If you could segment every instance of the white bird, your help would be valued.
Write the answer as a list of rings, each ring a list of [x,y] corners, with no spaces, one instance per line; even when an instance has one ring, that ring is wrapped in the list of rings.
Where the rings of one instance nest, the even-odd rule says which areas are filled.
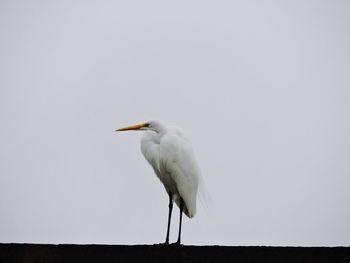
[[[173,202],[176,203],[180,210],[180,215],[178,239],[175,244],[181,244],[182,211],[190,218],[194,217],[196,213],[196,202],[200,176],[199,169],[193,151],[192,146],[182,130],[174,127],[167,127],[159,121],[148,121],[150,122],[129,126],[115,131],[122,131],[137,130],[146,131],[141,140],[141,150],[145,158],[153,168],[154,172],[163,184],[169,197],[169,206],[168,223],[165,244],[169,244],[169,234]]]

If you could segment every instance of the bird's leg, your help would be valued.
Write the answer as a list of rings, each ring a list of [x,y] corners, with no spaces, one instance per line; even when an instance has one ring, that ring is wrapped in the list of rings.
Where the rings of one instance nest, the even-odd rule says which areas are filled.
[[[170,228],[171,218],[173,206],[172,196],[170,192],[169,195],[169,211],[168,218],[167,233],[166,237],[165,244],[169,244],[169,236]]]
[[[183,206],[184,205],[183,202],[182,197],[180,200],[180,215],[179,226],[179,230],[178,239],[176,243],[174,244],[179,245],[181,244],[181,232],[182,222]]]

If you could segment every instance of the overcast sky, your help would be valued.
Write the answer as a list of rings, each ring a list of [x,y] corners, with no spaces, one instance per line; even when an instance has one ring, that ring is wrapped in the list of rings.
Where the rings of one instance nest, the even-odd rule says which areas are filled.
[[[349,1],[93,1],[24,1],[0,1],[0,242],[148,244],[164,242],[166,231],[168,198],[163,187],[141,154],[139,145],[142,134],[135,132],[118,134],[113,131],[123,126],[155,119],[183,128],[191,140],[212,201],[206,207],[200,206],[195,219],[184,218],[182,239],[186,244],[329,246],[350,245],[350,5]],[[178,209],[174,209],[171,242],[177,239]]]

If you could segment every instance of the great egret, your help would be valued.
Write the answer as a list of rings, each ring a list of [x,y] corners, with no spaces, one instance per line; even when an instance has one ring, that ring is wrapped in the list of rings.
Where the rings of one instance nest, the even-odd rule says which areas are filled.
[[[180,209],[180,215],[178,239],[175,244],[181,244],[182,211],[190,218],[194,217],[196,212],[196,201],[199,183],[200,175],[196,160],[191,146],[183,131],[174,127],[167,127],[159,121],[150,121],[145,123],[129,126],[115,131],[122,131],[137,130],[146,131],[141,140],[141,150],[145,158],[153,168],[154,172],[163,184],[169,196],[169,207],[167,231],[165,244],[169,244],[169,236],[171,217],[173,205],[173,200]]]

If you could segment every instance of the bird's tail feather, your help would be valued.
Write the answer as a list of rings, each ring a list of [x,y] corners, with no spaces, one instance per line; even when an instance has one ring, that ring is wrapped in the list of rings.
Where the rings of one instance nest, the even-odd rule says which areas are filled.
[[[207,211],[213,202],[210,194],[202,177],[199,178],[198,196],[199,204]]]

